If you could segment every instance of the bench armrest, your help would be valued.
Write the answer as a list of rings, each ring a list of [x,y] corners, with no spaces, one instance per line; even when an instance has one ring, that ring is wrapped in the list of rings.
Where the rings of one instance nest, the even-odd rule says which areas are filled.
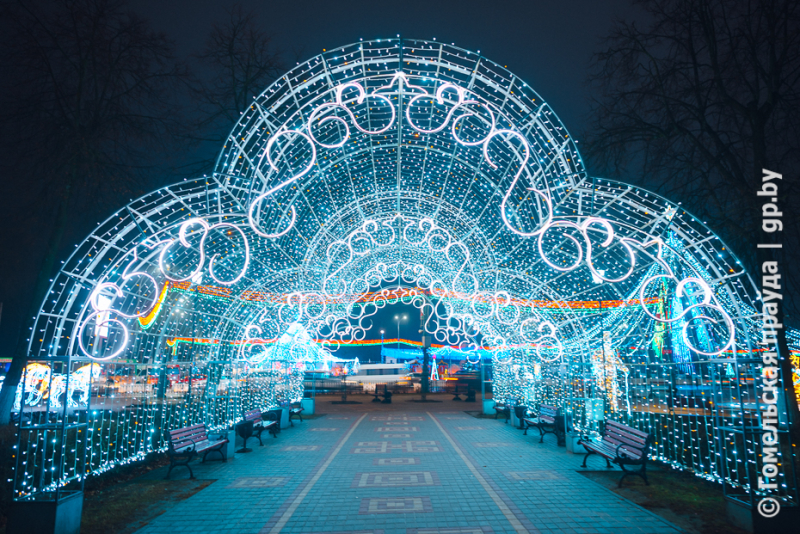
[[[621,453],[620,448],[626,444],[621,444],[616,447],[615,451],[615,455],[619,458],[627,460],[635,460],[630,456],[623,451]],[[642,455],[643,458],[645,455],[643,450]]]
[[[195,452],[196,448],[196,442],[193,441],[191,446],[187,445],[179,450],[175,449],[170,441],[170,448],[168,453],[174,455],[182,455],[191,454]]]

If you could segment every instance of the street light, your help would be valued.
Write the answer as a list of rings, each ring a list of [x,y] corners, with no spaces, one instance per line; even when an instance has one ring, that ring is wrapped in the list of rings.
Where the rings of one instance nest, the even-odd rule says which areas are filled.
[[[403,314],[402,317],[399,315],[395,315],[394,318],[397,323],[397,347],[399,350],[400,346],[400,324],[401,320],[403,321],[407,320],[408,316],[405,314]]]
[[[384,349],[383,344],[384,346],[384,338],[385,330],[381,328],[380,332],[381,336],[381,363],[385,363]]]

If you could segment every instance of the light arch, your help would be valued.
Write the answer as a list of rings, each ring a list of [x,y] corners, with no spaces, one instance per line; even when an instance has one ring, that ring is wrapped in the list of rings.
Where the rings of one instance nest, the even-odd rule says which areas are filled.
[[[365,336],[353,309],[368,296],[379,303],[397,261],[428,274],[405,277],[406,298],[415,301],[417,291],[427,291],[442,301],[441,323],[431,333],[463,350],[483,350],[495,356],[501,394],[532,402],[553,398],[573,412],[576,425],[590,427],[586,404],[574,384],[597,367],[592,355],[612,348],[622,367],[637,365],[703,365],[710,381],[741,355],[757,354],[757,289],[739,261],[711,230],[673,203],[641,188],[587,175],[575,143],[546,101],[507,70],[473,52],[431,41],[397,39],[357,43],[321,54],[289,71],[257,97],[231,132],[212,176],[182,181],[139,198],[103,222],[74,252],[55,279],[32,330],[30,359],[124,366],[196,366],[205,368],[206,385],[188,393],[181,410],[158,419],[155,408],[143,410],[144,424],[161,430],[188,418],[221,427],[236,419],[243,406],[271,406],[280,400],[276,385],[282,380],[298,384],[303,374],[295,368],[266,374],[238,389],[231,379],[249,372],[267,357],[253,356],[298,319],[313,337],[335,344]],[[726,460],[692,463],[664,448],[660,457],[709,477],[749,487],[748,474],[726,472]],[[654,339],[676,330],[689,359],[669,362],[653,348]],[[612,416],[625,416],[616,375],[601,394]],[[132,450],[114,451],[114,462],[126,461],[164,443],[141,435]],[[80,474],[75,467],[49,479],[48,487]],[[179,350],[182,339],[192,348],[192,361],[183,361]],[[725,458],[733,453],[721,441],[715,455]],[[369,274],[379,263],[387,266],[389,274]],[[347,317],[351,327],[333,327]]]

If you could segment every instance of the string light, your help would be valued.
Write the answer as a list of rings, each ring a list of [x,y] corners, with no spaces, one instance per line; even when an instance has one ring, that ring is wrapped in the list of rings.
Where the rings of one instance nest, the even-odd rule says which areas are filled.
[[[544,402],[562,407],[579,430],[593,431],[599,416],[619,419],[654,435],[653,457],[703,477],[752,491],[747,469],[759,463],[758,443],[733,434],[758,415],[758,370],[749,358],[759,355],[758,292],[736,258],[708,228],[671,202],[632,186],[588,176],[574,142],[552,109],[532,89],[503,68],[471,52],[437,42],[386,40],[356,43],[310,59],[267,88],[243,113],[222,149],[214,174],[168,186],[136,200],[103,223],[79,246],[56,277],[32,328],[28,365],[18,408],[30,415],[43,408],[68,431],[53,444],[53,431],[22,427],[15,495],[39,494],[165,449],[164,430],[201,422],[213,429],[227,428],[251,408],[270,409],[301,399],[306,370],[354,373],[359,361],[336,357],[338,348],[379,344],[369,337],[379,311],[399,301],[423,310],[436,361],[459,359],[467,370],[490,360],[494,397],[531,406]],[[64,389],[74,409],[68,411],[42,401]],[[799,367],[800,334],[788,329],[794,367]],[[775,495],[789,499],[795,482],[785,479]],[[420,347],[416,340],[385,340],[381,343]]]

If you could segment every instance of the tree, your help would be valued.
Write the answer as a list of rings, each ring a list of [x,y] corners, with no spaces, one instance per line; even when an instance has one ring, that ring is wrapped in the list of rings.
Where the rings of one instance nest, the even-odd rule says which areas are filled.
[[[605,50],[595,56],[596,67],[589,81],[595,95],[592,123],[587,136],[589,161],[599,163],[601,171],[623,175],[680,202],[722,236],[738,253],[756,280],[760,275],[760,263],[775,252],[755,248],[761,233],[761,199],[755,195],[762,185],[762,168],[785,174],[780,186],[780,203],[784,208],[783,252],[782,265],[784,304],[792,318],[796,317],[798,301],[790,298],[800,287],[799,270],[788,268],[800,259],[800,237],[797,211],[790,208],[800,200],[797,183],[790,181],[800,164],[800,4],[791,0],[642,0],[636,3],[644,9],[651,23],[644,30],[631,22],[619,22],[605,42]],[[785,335],[781,330],[782,372],[791,395],[791,369]]]
[[[150,30],[145,21],[126,11],[121,0],[45,0],[34,3],[22,0],[0,4],[4,53],[0,61],[3,74],[0,107],[0,129],[4,138],[2,158],[7,161],[2,194],[17,201],[5,216],[13,219],[10,238],[17,238],[36,226],[41,250],[17,251],[18,255],[31,254],[35,260],[26,265],[37,277],[18,297],[18,310],[28,310],[22,317],[11,364],[0,395],[0,424],[8,423],[13,399],[25,361],[29,340],[23,335],[42,302],[62,249],[64,234],[92,217],[101,217],[107,204],[117,209],[120,197],[129,198],[164,168],[163,161],[180,121],[176,115],[172,99],[175,87],[185,73],[173,58],[172,45],[164,36]],[[5,274],[11,284],[16,280],[26,280],[24,271]],[[4,235],[4,251],[20,245]]]
[[[193,172],[209,172],[213,169],[219,149],[225,144],[228,135],[244,111],[251,105],[254,97],[258,95],[285,70],[281,51],[273,48],[271,36],[259,28],[258,18],[254,11],[245,9],[238,3],[227,10],[228,18],[221,23],[215,24],[206,42],[204,50],[195,56],[200,77],[193,85],[194,96],[200,107],[200,115],[192,131],[209,133],[202,136],[195,135],[192,139],[199,144],[201,157],[192,166]]]

